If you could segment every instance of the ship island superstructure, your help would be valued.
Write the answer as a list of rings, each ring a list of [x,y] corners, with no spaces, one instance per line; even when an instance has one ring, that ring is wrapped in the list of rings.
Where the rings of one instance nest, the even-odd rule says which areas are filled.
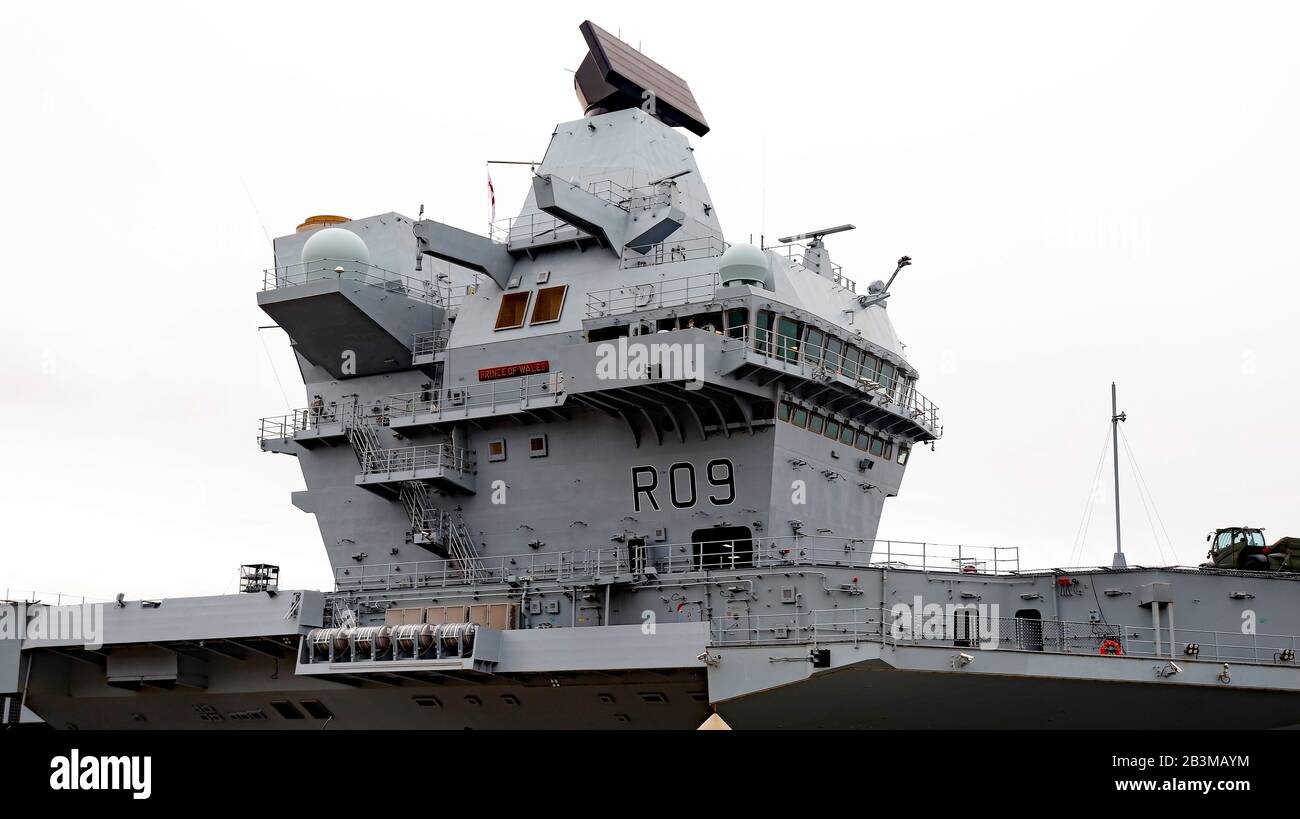
[[[120,603],[106,610],[104,647],[40,640],[0,659],[1,682],[55,727],[594,727],[696,727],[715,709],[734,726],[1169,726],[1210,702],[1205,721],[1266,727],[1300,724],[1296,581],[1278,574],[1168,568],[1022,570],[1018,550],[876,540],[885,500],[898,494],[912,454],[943,435],[938,408],[923,395],[887,312],[893,278],[861,288],[830,260],[827,228],[774,247],[727,241],[688,134],[709,131],[686,82],[590,23],[582,25],[589,52],[575,75],[583,117],[556,125],[520,212],[480,234],[394,212],[358,219],[319,215],[277,240],[257,303],[289,336],[306,390],[302,409],[260,421],[258,446],[298,460],[307,486],[291,502],[316,518],[336,583],[329,592],[279,590],[275,566],[248,565],[241,595]]]

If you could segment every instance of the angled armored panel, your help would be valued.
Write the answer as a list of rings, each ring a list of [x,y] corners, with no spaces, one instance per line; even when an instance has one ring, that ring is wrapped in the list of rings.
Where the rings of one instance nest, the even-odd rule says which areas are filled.
[[[489,238],[434,221],[424,220],[414,224],[414,230],[419,246],[419,252],[486,274],[504,288],[508,281],[515,262],[505,245],[494,242]]]
[[[606,245],[620,254],[625,246],[643,254],[655,243],[662,241],[682,226],[685,216],[679,207],[671,206],[663,207],[653,211],[639,211],[632,213],[620,206],[561,179],[552,174],[535,177],[533,183],[535,198],[539,209],[602,240]]]

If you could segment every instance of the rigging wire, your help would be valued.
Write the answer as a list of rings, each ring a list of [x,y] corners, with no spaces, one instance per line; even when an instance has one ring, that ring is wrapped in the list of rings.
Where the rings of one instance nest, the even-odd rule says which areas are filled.
[[[282,383],[264,338],[259,329],[258,337],[273,375],[283,399],[287,410],[292,413],[293,409]]]
[[[1128,455],[1130,470],[1135,486],[1138,490],[1138,496],[1149,524],[1153,540],[1162,564],[1167,564],[1167,560],[1164,547],[1160,540],[1147,496],[1142,490],[1142,484],[1137,472],[1134,459],[1126,441],[1121,437]]]
[[[1160,529],[1169,548],[1170,555],[1176,563],[1178,554],[1170,537],[1153,495],[1145,478],[1135,454],[1127,437],[1121,430],[1121,441],[1124,445],[1136,474],[1141,487],[1150,498],[1151,506]]]
[[[1084,510],[1075,537],[1070,555],[1069,566],[1075,565],[1075,560],[1080,557],[1090,524],[1099,479],[1104,464],[1106,448],[1111,440],[1111,432],[1109,424],[1102,444],[1098,460],[1085,501]]]

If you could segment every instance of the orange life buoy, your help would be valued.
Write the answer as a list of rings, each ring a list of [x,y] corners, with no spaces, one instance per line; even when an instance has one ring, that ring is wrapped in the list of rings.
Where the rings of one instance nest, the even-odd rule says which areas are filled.
[[[1100,644],[1100,654],[1104,656],[1108,655],[1119,656],[1123,656],[1123,650],[1121,644],[1117,641],[1113,639],[1107,639]]]

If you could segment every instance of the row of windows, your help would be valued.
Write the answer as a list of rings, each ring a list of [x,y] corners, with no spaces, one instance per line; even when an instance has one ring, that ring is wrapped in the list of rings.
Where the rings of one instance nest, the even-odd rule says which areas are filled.
[[[802,361],[865,383],[872,382],[880,384],[894,401],[904,401],[915,379],[888,361],[833,335],[784,315],[779,316],[772,311],[760,310],[756,324],[756,345],[759,351],[774,355],[792,363]]]
[[[524,326],[530,300],[533,304],[530,326],[557,322],[561,315],[567,292],[567,285],[538,288],[535,302],[531,290],[507,293],[503,295],[495,325],[495,330],[515,329]]]
[[[894,459],[894,443],[850,424],[841,422],[825,414],[809,410],[803,407],[783,401],[779,406],[778,419],[793,425],[887,460]],[[900,465],[906,465],[910,450],[909,446],[899,445],[897,460]]]

